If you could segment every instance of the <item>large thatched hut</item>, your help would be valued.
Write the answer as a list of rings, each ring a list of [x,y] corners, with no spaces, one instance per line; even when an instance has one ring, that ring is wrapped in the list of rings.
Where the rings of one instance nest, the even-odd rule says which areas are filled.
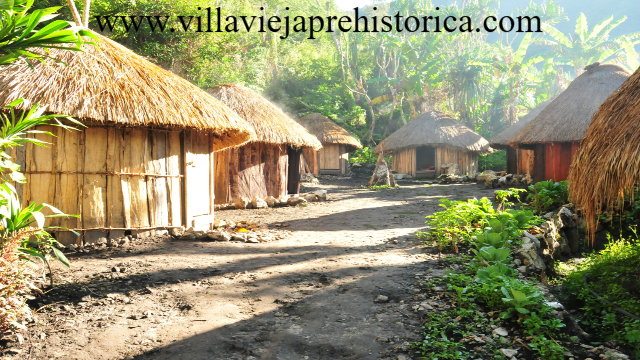
[[[622,199],[625,194],[631,194],[640,181],[640,68],[629,78],[603,103],[595,114],[572,164],[569,175],[571,199],[586,217],[589,233],[593,235],[597,226],[598,214],[605,208]]]
[[[256,131],[250,142],[240,147],[228,149],[216,153],[215,184],[215,202],[221,205],[239,197],[251,198],[255,196],[264,198],[268,196],[278,197],[282,195],[299,193],[301,152],[304,147],[318,149],[322,147],[318,140],[276,106],[255,92],[239,85],[228,84],[215,87],[208,92],[221,101],[252,125]]]
[[[360,141],[343,128],[338,125],[329,119],[318,113],[313,113],[301,118],[298,122],[319,139],[323,147],[319,150],[315,150],[308,148],[303,150],[304,157],[311,172],[317,175],[325,174],[330,175],[345,175],[348,171],[348,154],[354,150],[363,148]]]
[[[128,233],[144,235],[152,232],[179,227],[209,227],[213,220],[213,151],[245,143],[253,133],[252,127],[220,102],[187,81],[151,63],[124,47],[98,34],[100,48],[85,45],[82,52],[51,50],[51,56],[67,64],[50,61],[46,64],[38,63],[32,68],[25,65],[13,65],[0,68],[0,103],[4,105],[20,97],[47,107],[47,112],[70,115],[86,124],[87,128],[73,131],[47,126],[39,128],[54,133],[57,138],[38,133],[36,138],[53,143],[48,147],[28,146],[17,148],[14,157],[26,174],[27,183],[16,186],[24,204],[46,202],[69,214],[78,214],[81,218],[53,219],[48,223],[81,232],[80,238],[69,231],[59,231],[54,234],[64,244],[91,243],[102,238],[117,238]]]
[[[457,163],[462,174],[472,174],[478,172],[478,154],[490,150],[488,142],[481,136],[459,122],[445,114],[436,111],[432,111],[421,114],[385,139],[374,150],[374,154],[393,154],[392,170],[398,173],[409,174],[416,178],[434,178],[442,173],[441,164]]]
[[[529,149],[519,149],[509,146],[508,142],[544,109],[553,100],[547,100],[532,110],[517,122],[509,127],[499,134],[490,142],[490,146],[495,149],[505,150],[507,155],[507,172],[513,174],[533,174],[534,155],[534,151]]]
[[[602,65],[595,63],[585,68],[585,72],[572,81],[568,88],[558,96],[517,134],[507,143],[511,146],[523,149],[533,149],[535,154],[533,175],[534,181],[539,181],[551,179],[558,181],[567,180],[571,163],[598,107],[628,78],[629,74],[618,65]]]

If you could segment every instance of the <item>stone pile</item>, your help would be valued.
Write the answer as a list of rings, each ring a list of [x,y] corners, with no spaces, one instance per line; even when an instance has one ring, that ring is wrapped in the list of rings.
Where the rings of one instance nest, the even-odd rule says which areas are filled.
[[[318,202],[327,200],[327,190],[317,190],[311,193],[301,194],[298,196],[292,196],[284,195],[277,198],[270,196],[263,198],[256,196],[250,199],[245,197],[239,197],[233,200],[233,202],[228,204],[216,205],[215,210],[253,209],[261,209],[278,207],[305,205],[309,202]]]
[[[491,170],[486,170],[477,176],[477,181],[484,184],[487,189],[502,188],[506,188],[521,184],[526,185],[532,184],[532,179],[529,174],[523,175],[519,175],[509,174],[503,171],[499,172]]]
[[[263,225],[259,225],[246,221],[235,222],[216,219],[214,223],[215,229],[203,231],[190,228],[185,231],[178,238],[182,240],[215,241],[226,242],[232,241],[236,242],[255,243],[267,242],[281,239],[292,234],[289,231],[283,230],[270,229]]]
[[[572,210],[574,206],[570,204],[561,207],[558,211],[548,213],[543,216],[547,221],[524,232],[521,239],[522,243],[515,253],[516,263],[521,266],[517,269],[523,273],[534,273],[539,274],[543,272],[547,275],[555,273],[554,265],[556,260],[562,255],[569,255],[572,253],[578,253],[580,237],[577,218],[576,214]]]

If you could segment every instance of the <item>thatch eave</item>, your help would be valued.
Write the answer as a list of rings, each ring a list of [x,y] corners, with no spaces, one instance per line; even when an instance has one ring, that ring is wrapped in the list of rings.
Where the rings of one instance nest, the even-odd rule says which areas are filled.
[[[213,87],[208,93],[222,102],[254,127],[255,133],[251,138],[250,142],[261,142],[276,145],[286,145],[296,148],[308,147],[317,150],[323,147],[320,141],[294,120],[287,115],[279,108],[255,92],[245,87],[234,84],[226,84]]]
[[[586,71],[574,80],[565,91],[560,94],[507,143],[511,146],[518,147],[522,144],[535,144],[553,142],[576,142],[582,140],[598,107],[628,78],[629,74],[623,69],[616,65],[601,65],[597,63],[586,67]]]
[[[251,126],[223,104],[186,80],[146,60],[125,47],[99,34],[95,34],[99,39],[98,47],[85,44],[82,52],[51,49],[50,56],[65,63],[50,61],[46,63],[36,63],[32,68],[23,64],[14,64],[0,68],[0,103],[7,104],[20,97],[47,107],[48,114],[65,114],[87,123],[131,127],[141,127],[165,129],[193,129],[213,134],[218,140],[214,145],[214,151],[246,143],[255,132]],[[17,110],[26,110],[32,105],[25,103],[17,106]]]
[[[317,137],[322,144],[341,144],[347,146],[349,152],[362,148],[361,142],[345,129],[341,127],[334,122],[319,113],[314,113],[305,116],[297,121],[303,126],[313,135]]]
[[[488,141],[458,121],[442,113],[434,111],[430,111],[419,115],[401,128],[382,141],[374,150],[374,154],[379,154],[383,151],[387,153],[413,147],[422,146],[447,146],[480,153],[485,152],[490,152],[493,150],[489,145]]]

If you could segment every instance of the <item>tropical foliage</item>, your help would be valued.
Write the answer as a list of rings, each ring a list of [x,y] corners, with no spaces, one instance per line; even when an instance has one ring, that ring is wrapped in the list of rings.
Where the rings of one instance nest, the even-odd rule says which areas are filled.
[[[543,4],[531,3],[513,10],[512,15],[540,16],[545,21],[543,33],[526,34],[444,33],[321,33],[316,40],[304,40],[305,34],[292,34],[284,41],[275,33],[241,32],[233,33],[153,32],[146,26],[138,32],[128,31],[120,21],[110,36],[165,67],[206,89],[227,82],[239,83],[261,92],[297,117],[316,111],[334,119],[361,139],[365,145],[372,146],[423,111],[433,109],[449,113],[489,139],[534,107],[562,91],[584,66],[596,61],[615,62],[632,70],[639,65],[635,45],[640,41],[638,33],[612,36],[625,24],[625,19],[603,14],[595,26],[589,28],[585,14],[572,19],[552,0]],[[251,0],[239,2],[201,1],[197,5],[187,0],[157,0],[121,1],[92,0],[90,28],[98,29],[94,15],[130,16],[139,15],[203,15],[196,9],[220,6],[224,14],[243,15],[282,15],[286,6],[288,16],[306,15],[337,16],[344,13],[335,2],[288,0]],[[495,0],[472,0],[445,5],[427,0],[393,0],[362,8],[360,13],[370,17],[393,14],[470,16],[476,24],[485,17],[498,14],[502,2]],[[59,4],[57,0],[43,0],[38,2],[43,7]],[[561,32],[569,22],[575,22],[570,31]],[[76,6],[82,10],[84,2],[76,0]]]

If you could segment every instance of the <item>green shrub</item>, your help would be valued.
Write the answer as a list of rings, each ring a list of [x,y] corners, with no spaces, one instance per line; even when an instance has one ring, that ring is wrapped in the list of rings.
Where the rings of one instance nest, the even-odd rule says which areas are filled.
[[[526,201],[530,201],[531,206],[540,213],[552,210],[568,202],[569,193],[567,181],[554,182],[553,180],[548,180],[535,183],[536,184],[528,186],[529,194]]]
[[[640,241],[636,240],[619,239],[610,241],[602,251],[590,254],[586,259],[579,263],[574,271],[568,274],[565,283],[567,302],[579,308],[584,312],[581,319],[581,325],[587,332],[595,335],[598,341],[616,340],[634,349],[636,356],[640,356],[640,321],[633,319],[618,312],[611,304],[615,305],[635,315],[640,315],[640,278],[638,274],[638,263],[640,263]],[[592,290],[607,300],[605,301],[597,298],[588,290]],[[585,285],[585,275],[588,281]]]
[[[478,161],[480,171],[490,170],[499,171],[507,171],[507,160],[506,151],[502,150],[497,150],[492,153],[479,154]]]

